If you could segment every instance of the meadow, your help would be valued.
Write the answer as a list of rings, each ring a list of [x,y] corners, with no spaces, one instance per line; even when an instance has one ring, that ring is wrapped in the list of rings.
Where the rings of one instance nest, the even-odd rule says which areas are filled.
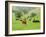
[[[28,18],[26,22],[27,22],[27,24],[22,24],[22,21],[19,20],[16,20],[15,12],[14,13],[12,13],[12,29],[14,32],[15,30],[37,30],[40,29],[40,22],[33,22],[33,21],[31,21],[33,18],[35,18],[35,20],[39,20],[40,21],[40,15],[37,16],[37,15],[35,17],[32,17],[32,19],[30,20]],[[35,9],[28,12],[32,12],[33,11],[33,12],[37,12],[38,15],[39,10],[38,10],[38,8]],[[23,15],[22,17],[26,18]],[[37,12],[38,11],[38,12]]]

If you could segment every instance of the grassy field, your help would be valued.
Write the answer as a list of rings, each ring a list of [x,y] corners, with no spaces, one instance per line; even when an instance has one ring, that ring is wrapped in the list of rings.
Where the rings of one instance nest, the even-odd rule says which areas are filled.
[[[18,20],[15,20],[15,15],[13,15],[12,18],[12,29],[13,31],[18,30],[36,30],[40,29],[40,22],[34,23],[30,21],[27,22],[29,23],[25,25],[21,24],[22,22]]]
[[[16,6],[16,7],[14,6],[12,11],[12,29],[14,32],[15,30],[37,30],[40,29],[40,22],[33,22],[33,21],[31,21],[33,19],[34,20],[35,17],[35,20],[37,20],[40,21],[40,7],[19,7],[19,6]],[[16,20],[16,17],[18,17],[20,19],[22,18],[23,19],[23,18],[25,19],[26,18],[27,19],[26,22],[27,22],[27,24],[22,24],[22,22],[23,20],[21,21],[20,20]],[[30,18],[31,20],[28,20]],[[27,17],[29,18],[27,19]],[[19,16],[19,17],[18,16]],[[20,16],[21,16],[21,17]],[[31,19],[32,18],[32,19]]]

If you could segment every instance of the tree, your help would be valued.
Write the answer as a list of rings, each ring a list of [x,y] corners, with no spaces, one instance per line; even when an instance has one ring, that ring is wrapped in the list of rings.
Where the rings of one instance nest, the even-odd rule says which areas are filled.
[[[31,13],[29,18],[31,19],[28,19],[32,21],[36,19],[34,18],[36,15],[36,13],[32,13],[34,12]]]
[[[36,13],[31,13],[31,17],[37,16],[36,15]]]
[[[22,14],[22,12],[20,11],[16,11],[15,14],[16,19],[20,20],[19,19],[21,18]]]
[[[28,9],[23,9],[24,14],[27,14],[28,13]]]

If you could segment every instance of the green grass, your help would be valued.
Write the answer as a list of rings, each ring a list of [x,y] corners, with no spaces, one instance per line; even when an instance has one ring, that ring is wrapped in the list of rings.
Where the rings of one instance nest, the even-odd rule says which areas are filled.
[[[18,30],[36,30],[40,29],[40,23],[38,22],[39,23],[34,23],[30,21],[29,20],[27,25],[21,24],[22,22],[18,20],[15,20],[15,15],[12,15],[12,29],[13,31]]]

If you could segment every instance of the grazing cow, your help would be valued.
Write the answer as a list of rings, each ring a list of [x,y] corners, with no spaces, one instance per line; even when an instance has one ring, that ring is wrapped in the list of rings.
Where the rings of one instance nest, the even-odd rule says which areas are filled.
[[[22,22],[22,24],[26,24],[26,19],[20,20]]]

